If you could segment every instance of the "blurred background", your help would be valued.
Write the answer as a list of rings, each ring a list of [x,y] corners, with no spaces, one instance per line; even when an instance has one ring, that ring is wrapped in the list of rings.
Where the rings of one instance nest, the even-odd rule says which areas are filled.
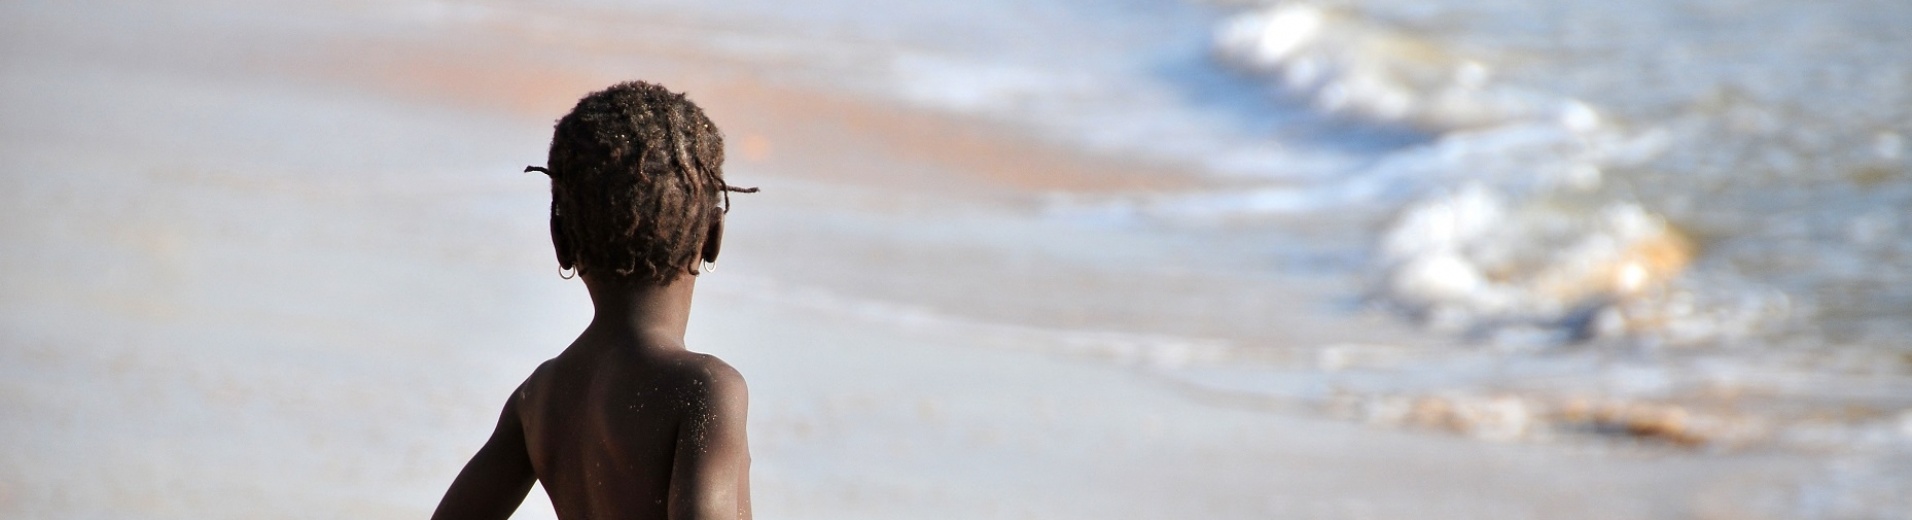
[[[689,344],[737,365],[749,383],[758,518],[1451,518],[1912,519],[1912,59],[1912,4],[1901,0],[1330,0],[624,1],[8,1],[0,4],[0,517],[14,518],[422,518],[489,431],[507,393],[591,319],[583,285],[559,278],[546,233],[547,181],[522,167],[543,164],[551,124],[588,91],[639,78],[688,93],[727,134],[729,182],[764,191],[735,197],[721,269],[701,277]],[[518,518],[550,518],[549,502],[535,489]]]

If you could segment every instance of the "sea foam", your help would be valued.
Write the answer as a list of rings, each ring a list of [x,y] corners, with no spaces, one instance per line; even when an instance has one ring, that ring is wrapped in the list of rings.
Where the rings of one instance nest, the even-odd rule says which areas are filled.
[[[1731,328],[1691,321],[1720,318],[1712,313],[1666,313],[1664,300],[1699,252],[1695,242],[1660,214],[1606,186],[1605,170],[1640,165],[1665,149],[1665,137],[1652,129],[1634,129],[1610,119],[1591,103],[1496,78],[1493,57],[1364,17],[1356,12],[1304,2],[1284,2],[1247,10],[1229,19],[1216,32],[1213,50],[1219,62],[1266,80],[1279,95],[1301,99],[1317,109],[1372,124],[1403,126],[1435,133],[1434,141],[1389,154],[1329,186],[1302,192],[1286,187],[1290,196],[1217,201],[1220,207],[1285,210],[1312,206],[1295,200],[1310,195],[1328,206],[1366,203],[1394,214],[1375,247],[1376,294],[1437,329],[1494,338],[1544,338],[1552,344],[1615,335],[1656,337],[1669,330],[1711,332],[1681,334],[1683,341],[1707,341]]]

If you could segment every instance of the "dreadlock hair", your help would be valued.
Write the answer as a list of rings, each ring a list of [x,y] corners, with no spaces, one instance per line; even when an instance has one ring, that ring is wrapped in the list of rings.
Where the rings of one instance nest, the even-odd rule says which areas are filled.
[[[699,107],[682,95],[655,84],[637,81],[620,83],[586,96],[556,124],[546,169],[531,167],[526,171],[543,170],[552,180],[551,229],[561,268],[575,267],[578,273],[627,282],[664,286],[686,272],[695,275],[707,229],[727,208],[727,186],[722,179],[723,137]]]

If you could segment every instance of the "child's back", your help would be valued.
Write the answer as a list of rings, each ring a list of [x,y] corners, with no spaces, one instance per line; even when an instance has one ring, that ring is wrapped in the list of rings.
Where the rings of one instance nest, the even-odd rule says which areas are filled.
[[[588,333],[563,354],[541,365],[515,395],[530,459],[561,518],[665,518],[674,497],[685,501],[712,500],[738,505],[739,496],[701,495],[698,490],[731,486],[697,486],[699,480],[729,479],[738,491],[747,490],[746,466],[731,472],[693,472],[700,457],[739,458],[747,465],[747,450],[742,436],[746,395],[743,379],[734,369],[715,357],[689,352],[676,345],[648,345],[628,339],[590,338]],[[607,494],[606,489],[625,490]]]
[[[587,97],[557,125],[548,173],[553,181],[551,228],[561,267],[576,268],[591,294],[596,314],[591,324],[567,350],[540,366],[507,400],[494,434],[465,467],[443,498],[433,518],[506,518],[517,508],[534,480],[542,482],[560,519],[749,518],[748,451],[744,428],[748,397],[741,375],[717,357],[686,351],[683,342],[699,262],[714,262],[721,245],[724,185],[720,176],[722,138],[694,104],[653,84],[625,83]]]

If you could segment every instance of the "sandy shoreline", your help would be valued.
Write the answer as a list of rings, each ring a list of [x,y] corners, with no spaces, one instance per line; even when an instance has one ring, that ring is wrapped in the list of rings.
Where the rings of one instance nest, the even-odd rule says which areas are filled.
[[[765,518],[1783,518],[1798,479],[1818,466],[1796,455],[1606,450],[1570,445],[1503,444],[1376,428],[1207,400],[1150,374],[1216,344],[1298,350],[1338,343],[1429,343],[1402,324],[1339,311],[1325,298],[1351,281],[1261,274],[1278,256],[1234,239],[1043,217],[1045,197],[1209,188],[1160,166],[1048,146],[1001,127],[822,90],[672,33],[561,40],[534,22],[387,19],[377,6],[336,3],[284,12],[200,4],[132,8],[96,19],[85,8],[10,6],[0,122],[5,253],[0,255],[0,416],[0,442],[0,515],[12,518],[422,517],[485,433],[502,395],[589,319],[582,287],[558,280],[543,235],[544,184],[515,170],[541,160],[550,122],[581,93],[615,79],[645,76],[693,93],[730,135],[733,181],[765,187],[764,194],[738,198],[724,264],[702,284],[691,342],[736,364],[752,383],[758,514]],[[536,495],[519,518],[549,515]]]

